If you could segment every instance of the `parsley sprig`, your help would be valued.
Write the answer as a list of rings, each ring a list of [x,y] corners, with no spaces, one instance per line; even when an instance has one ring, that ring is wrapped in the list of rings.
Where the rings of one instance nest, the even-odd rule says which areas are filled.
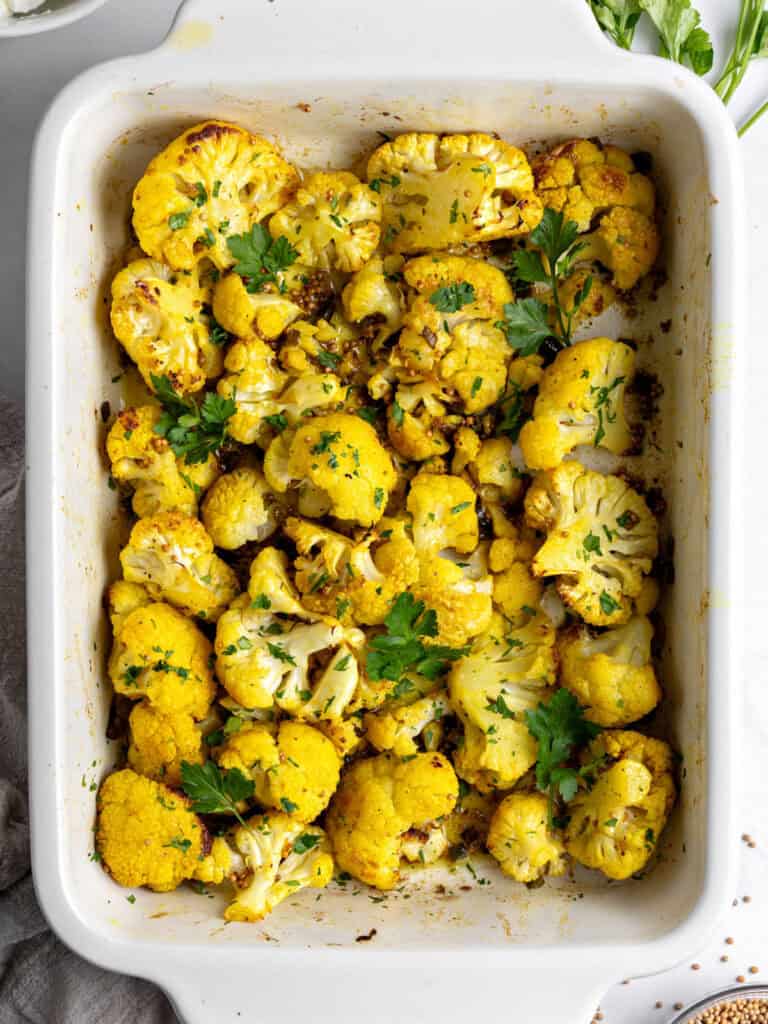
[[[642,13],[642,9],[636,0],[589,0],[590,6],[601,28],[621,47],[627,50],[631,49],[636,25]]]
[[[371,680],[387,680],[399,682],[406,671],[413,671],[432,680],[443,674],[451,663],[462,657],[468,652],[468,648],[453,648],[442,645],[425,643],[423,638],[436,636],[438,632],[436,611],[426,608],[424,602],[418,601],[406,591],[397,597],[384,621],[387,632],[376,636],[369,644],[366,657],[366,671]]]
[[[248,827],[238,810],[237,804],[252,797],[255,784],[238,769],[221,770],[214,762],[209,760],[202,764],[192,764],[186,761],[181,762],[181,776],[182,788],[191,801],[191,808],[194,812],[202,814],[216,814],[221,813],[233,815],[242,826]]]
[[[162,404],[163,412],[154,427],[154,432],[165,438],[176,456],[183,457],[187,464],[204,463],[211,453],[217,452],[224,444],[227,438],[227,421],[237,411],[234,400],[211,393],[206,394],[201,404],[176,392],[167,376],[159,376],[152,374],[151,379],[156,396]]]
[[[236,261],[234,271],[245,279],[247,291],[253,293],[261,291],[266,283],[274,283],[282,293],[285,289],[281,273],[295,262],[298,256],[298,252],[283,235],[274,240],[262,224],[254,224],[249,232],[239,235],[232,235],[227,238],[228,249]]]
[[[525,711],[524,716],[529,731],[538,742],[538,751],[535,771],[537,788],[548,795],[548,814],[550,826],[563,827],[567,819],[555,815],[555,809],[561,799],[567,802],[575,796],[581,780],[588,777],[594,770],[595,764],[575,768],[569,763],[575,751],[596,737],[601,731],[601,727],[584,719],[584,709],[569,690],[560,688],[545,703],[541,701],[535,711]]]
[[[439,312],[452,313],[460,311],[463,307],[475,301],[475,290],[473,285],[465,281],[457,282],[436,289],[429,297],[429,301]]]

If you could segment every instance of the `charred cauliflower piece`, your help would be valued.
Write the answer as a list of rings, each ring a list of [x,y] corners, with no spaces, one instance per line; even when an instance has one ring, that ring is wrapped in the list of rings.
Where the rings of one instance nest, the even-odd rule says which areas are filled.
[[[339,519],[370,527],[382,517],[396,480],[396,474],[390,457],[381,444],[374,429],[358,416],[342,413],[313,417],[289,438],[284,434],[274,440],[267,451],[264,463],[265,476],[271,487],[282,494],[290,488],[298,488],[298,507],[302,515],[317,517],[329,514]]]
[[[386,754],[356,762],[346,769],[326,816],[326,826],[338,866],[360,880],[381,890],[391,889],[397,884],[404,842],[410,829],[427,827],[453,810],[458,796],[458,781],[450,763],[441,753],[422,753],[404,761]]]
[[[624,392],[634,373],[634,353],[628,345],[605,338],[598,338],[581,342],[559,352],[552,364],[544,371],[534,407],[533,418],[524,424],[520,433],[520,442],[526,464],[532,470],[553,469],[578,445],[590,445],[603,447],[616,454],[623,454],[632,445],[632,435],[624,416]]]
[[[129,732],[130,742],[127,754],[128,765],[137,773],[175,787],[181,785],[181,763],[199,764],[204,760],[202,750],[202,733],[191,714],[176,710],[161,711],[147,701],[142,701],[132,709],[129,719]]]
[[[219,270],[229,268],[234,261],[226,242],[227,237],[247,232],[253,224],[261,221],[289,199],[299,183],[298,173],[269,141],[231,123],[212,119],[194,126],[173,141],[149,163],[133,194],[133,225],[142,249],[155,259],[163,260],[176,270],[192,270],[201,259],[210,259]]]
[[[581,757],[585,764],[596,762],[601,763],[594,786],[589,790],[580,790],[569,804],[570,820],[566,829],[565,842],[567,852],[577,861],[587,867],[600,870],[610,879],[623,880],[642,870],[652,855],[675,800],[676,792],[672,774],[673,758],[671,749],[665,742],[630,731],[606,731],[590,744]]]
[[[152,597],[166,600],[189,614],[215,622],[238,591],[237,580],[233,570],[213,552],[213,542],[203,526],[198,520],[177,512],[166,512],[141,519],[133,526],[128,543],[121,552],[120,557],[124,577],[127,581],[143,584]]]
[[[501,802],[492,817],[487,839],[487,847],[505,875],[524,883],[534,882],[547,875],[558,876],[564,874],[566,869],[565,849],[561,840],[548,828],[548,801],[546,795],[539,793],[512,793]]]
[[[640,595],[644,575],[649,573],[658,550],[657,524],[644,499],[621,478],[588,470],[573,460],[536,476],[524,499],[527,524],[547,533],[547,538],[534,557],[533,572],[538,577],[557,576],[557,590],[562,599],[588,623],[594,625],[617,625],[628,621],[632,611],[632,599]]]
[[[439,136],[431,133],[407,133],[379,147],[369,159],[367,173],[370,186],[380,193],[383,201],[383,244],[399,252],[414,252],[427,249],[440,249],[456,244],[524,234],[535,228],[542,216],[542,204],[533,191],[533,177],[527,160],[522,151],[492,136],[481,134]]]
[[[261,472],[257,468],[244,466],[220,477],[208,492],[202,505],[201,518],[215,546],[229,550],[238,548],[249,542],[260,542],[265,540],[277,530],[282,517],[282,511],[278,498],[269,488]]]
[[[376,341],[381,342],[399,330],[402,320],[402,295],[400,287],[385,273],[383,261],[380,257],[372,257],[361,269],[357,271],[346,285],[342,294],[342,301],[345,315],[353,323],[376,322]]]
[[[560,636],[557,644],[561,668],[560,677],[562,685],[569,689],[586,709],[584,717],[602,726],[623,726],[636,721],[650,712],[661,701],[662,694],[651,660],[652,625],[645,616],[634,616],[626,624],[594,635],[584,627],[575,626]]]
[[[274,239],[284,235],[297,251],[301,262],[310,266],[349,272],[359,271],[377,248],[380,236],[381,200],[378,195],[349,172],[339,171],[329,173],[321,172],[310,175],[298,189],[295,198],[273,215],[268,227]]]
[[[130,263],[114,277],[111,288],[111,323],[115,335],[137,366],[148,387],[153,388],[151,376],[167,376],[176,391],[183,394],[199,391],[208,379],[218,376],[222,368],[222,351],[211,341],[210,318],[206,313],[210,300],[210,288],[202,282],[196,270],[185,273],[177,273],[164,263],[150,259],[140,259]]]
[[[418,552],[428,555],[450,548],[459,553],[469,553],[477,547],[479,535],[475,493],[462,477],[421,472],[413,478],[408,494],[406,508],[413,518],[413,539]]]

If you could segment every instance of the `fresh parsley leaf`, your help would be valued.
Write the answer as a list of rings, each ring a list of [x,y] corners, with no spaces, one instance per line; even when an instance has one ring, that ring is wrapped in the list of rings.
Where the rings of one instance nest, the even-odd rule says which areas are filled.
[[[321,431],[320,436],[320,441],[310,448],[312,454],[323,454],[331,451],[331,446],[340,440],[342,434],[338,431],[331,432],[327,431]]]
[[[466,305],[475,301],[475,291],[474,286],[466,281],[462,281],[439,288],[430,295],[429,301],[438,311],[446,313],[458,312]]]
[[[496,430],[497,434],[507,436],[514,442],[517,441],[521,427],[526,417],[524,405],[524,393],[517,383],[511,382],[507,391],[502,397],[498,404],[500,415]]]
[[[450,508],[450,513],[453,515],[458,514],[467,509],[471,507],[473,503],[469,501],[464,501]]]
[[[504,698],[503,694],[499,694],[495,700],[487,699],[486,710],[489,710],[505,719],[515,719],[515,713],[508,706]]]
[[[636,25],[643,11],[636,0],[589,0],[590,7],[602,29],[621,47],[627,50],[631,49]]]
[[[539,224],[531,233],[529,237],[531,243],[543,252],[552,268],[557,268],[557,264],[566,256],[576,240],[578,233],[578,224],[573,221],[566,221],[563,213],[546,208]]]
[[[191,808],[195,813],[206,814],[224,813],[233,815],[241,824],[247,827],[237,808],[237,804],[252,797],[255,784],[238,769],[221,770],[214,762],[209,760],[202,764],[192,764],[186,761],[181,762],[181,776],[182,788],[191,801]]]
[[[317,846],[320,841],[320,836],[316,834],[306,833],[302,833],[293,841],[292,848],[294,853],[299,854],[305,853]]]
[[[398,683],[406,671],[412,670],[432,680],[444,673],[452,662],[464,656],[469,648],[456,649],[441,645],[425,644],[422,638],[437,636],[437,617],[434,610],[426,608],[423,602],[417,600],[406,591],[397,597],[384,621],[387,632],[376,636],[369,643],[366,658],[366,670],[372,680],[390,680]]]
[[[602,556],[601,544],[601,540],[599,536],[595,535],[590,531],[583,539],[582,543],[585,555],[587,558],[592,554],[596,554]]]
[[[253,600],[250,607],[266,610],[271,608],[271,601],[269,597],[263,593],[259,593]]]
[[[178,850],[182,853],[186,853],[192,845],[191,840],[180,836],[175,836],[169,843],[164,844],[164,848],[173,848]]]
[[[171,214],[168,218],[168,224],[172,231],[180,230],[186,226],[190,216],[190,211],[184,211]]]
[[[295,262],[298,256],[298,252],[283,235],[274,240],[262,224],[254,224],[249,232],[239,235],[232,235],[227,238],[227,246],[235,261],[234,271],[245,279],[247,290],[252,293],[261,291],[266,283],[272,282],[279,286],[281,282],[280,274]]]
[[[154,432],[166,439],[177,458],[183,456],[187,464],[204,463],[211,453],[217,452],[227,440],[227,421],[237,411],[234,400],[212,393],[207,393],[199,406],[193,398],[182,396],[175,391],[168,377],[151,374],[151,380],[156,396],[161,403],[164,411],[154,427]]]
[[[287,814],[291,814],[298,809],[298,805],[286,797],[280,797],[280,803],[283,809]]]
[[[269,642],[267,644],[269,653],[279,661],[295,666],[296,662],[292,655],[283,648],[280,644]]]
[[[660,38],[660,54],[677,63],[688,63],[697,74],[701,75],[711,69],[713,61],[713,48],[709,36],[701,26],[699,12],[691,5],[690,0],[638,0],[639,6],[646,12],[656,28]]]
[[[391,414],[393,423],[397,426],[401,426],[404,419],[404,411],[395,398],[392,407]]]
[[[334,664],[334,671],[345,671],[349,665],[351,659],[351,655],[347,654]]]
[[[231,340],[232,335],[221,326],[212,315],[209,315],[209,333],[210,341],[218,347],[222,347]]]
[[[620,606],[618,602],[610,595],[606,591],[602,591],[599,597],[599,602],[602,612],[607,615],[612,615],[618,610]]]
[[[544,267],[539,252],[527,250],[519,250],[513,254],[512,258],[516,276],[518,280],[527,283],[545,283],[549,281],[549,276]]]
[[[275,430],[280,433],[287,428],[288,424],[287,418],[281,413],[271,414],[264,417],[265,421]]]
[[[549,321],[549,312],[547,306],[536,298],[526,298],[513,303],[507,303],[504,307],[504,321],[497,321],[497,326],[503,331],[510,346],[518,351],[521,356],[527,356],[536,353],[544,341],[554,336]]]
[[[196,194],[193,200],[196,206],[201,207],[207,202],[208,198],[207,190],[202,182],[198,181],[195,186],[196,190]]]

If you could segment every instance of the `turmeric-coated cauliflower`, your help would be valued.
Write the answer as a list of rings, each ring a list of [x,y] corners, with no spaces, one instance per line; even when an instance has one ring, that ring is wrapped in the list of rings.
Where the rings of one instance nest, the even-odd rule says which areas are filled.
[[[520,882],[527,883],[537,881],[545,875],[560,876],[566,871],[565,849],[561,840],[548,826],[548,799],[543,793],[512,793],[501,801],[492,818],[487,838],[487,849],[499,864],[504,874]]]
[[[247,232],[253,224],[261,221],[289,199],[299,182],[298,173],[269,141],[229,122],[210,120],[194,126],[175,139],[151,161],[133,193],[133,225],[142,249],[155,259],[164,260],[174,269],[191,270],[202,259],[211,260],[218,269],[226,269],[235,262],[227,246],[227,237]]]
[[[378,889],[387,890],[397,885],[404,837],[410,829],[428,826],[452,811],[458,796],[458,781],[450,763],[441,753],[420,753],[405,761],[387,754],[358,761],[345,770],[326,816],[326,826],[338,867]]]
[[[595,259],[613,272],[612,282],[619,290],[629,290],[652,269],[658,255],[660,244],[658,231],[654,223],[641,212],[627,207],[616,207],[603,216],[595,230],[583,239],[584,247],[578,254],[578,260]]]
[[[459,648],[464,646],[471,638],[484,632],[491,621],[492,609],[492,582],[480,551],[480,557],[459,563],[451,558],[435,554],[420,556],[419,580],[410,587],[414,597],[436,613],[438,631],[436,637],[436,642]]]
[[[450,399],[441,386],[429,379],[410,385],[402,385],[398,387],[393,403],[388,408],[387,431],[390,442],[400,455],[409,460],[420,461],[445,454],[451,448],[444,429],[446,404]]]
[[[251,444],[271,435],[265,417],[279,414],[278,396],[288,383],[288,376],[279,368],[274,351],[261,338],[253,337],[245,341],[237,340],[229,348],[225,361],[225,374],[216,385],[218,394],[235,402],[236,410],[229,420],[227,426],[228,432],[233,439],[245,444]]]
[[[585,709],[585,718],[602,726],[623,726],[638,720],[651,711],[661,700],[662,694],[651,660],[652,627],[647,617],[636,615],[625,624],[595,635],[583,626],[575,626],[559,636],[557,646],[560,662],[560,683],[570,690]]]
[[[220,477],[207,493],[201,509],[201,518],[215,546],[229,550],[236,549],[249,542],[262,542],[277,530],[283,515],[279,498],[269,489],[260,470],[250,466],[244,466]]]
[[[303,314],[302,307],[297,303],[288,288],[288,278],[292,284],[298,271],[293,265],[285,273],[284,292],[272,283],[263,286],[259,291],[249,292],[241,276],[235,273],[230,273],[220,279],[213,291],[213,312],[217,322],[226,330],[240,339],[246,340],[255,337],[269,340],[277,338],[288,326]]]
[[[268,226],[274,239],[284,235],[297,251],[301,262],[307,265],[347,272],[359,271],[377,248],[380,236],[381,198],[353,174],[343,171],[314,173],[308,176],[298,189],[294,199],[272,216]]]
[[[113,633],[116,637],[127,617],[138,608],[153,603],[153,600],[143,586],[123,580],[118,580],[110,585],[107,594],[108,609]]]
[[[290,488],[298,488],[298,506],[301,514],[316,517],[329,514],[339,519],[370,526],[379,520],[384,513],[390,493],[396,483],[396,475],[390,456],[383,447],[373,427],[355,414],[336,413],[310,419],[289,438],[284,434],[274,439],[265,455],[264,472],[271,487],[282,494]]]
[[[257,800],[267,807],[279,809],[301,821],[312,821],[326,808],[338,784],[341,761],[332,742],[317,729],[304,723],[283,721],[277,729],[264,724],[247,724],[231,735],[217,757],[219,764],[226,769],[236,768],[253,781]]]
[[[106,445],[113,478],[133,486],[132,508],[138,517],[149,516],[161,511],[175,510],[195,516],[199,495],[213,483],[219,473],[218,463],[213,455],[209,455],[205,462],[188,464],[175,456],[167,440],[157,434],[154,428],[161,416],[159,406],[148,405],[121,410],[108,434]]]
[[[406,508],[413,518],[413,539],[419,554],[434,554],[449,547],[463,554],[473,551],[477,546],[479,538],[478,518],[475,508],[476,496],[469,484],[461,477],[444,474],[439,475],[422,472],[413,477],[408,494]]]
[[[555,468],[577,445],[590,445],[603,447],[616,454],[623,454],[632,444],[632,435],[624,415],[624,394],[634,372],[634,352],[628,345],[605,338],[598,338],[578,343],[561,351],[543,373],[533,411],[533,418],[524,424],[520,433],[520,442],[526,464],[532,470]]]
[[[591,790],[580,790],[568,806],[570,817],[565,836],[566,849],[575,860],[587,867],[598,869],[612,879],[623,880],[643,869],[653,853],[675,800],[676,792],[672,774],[673,758],[671,749],[665,742],[631,731],[606,731],[596,738],[582,754],[583,764],[597,763],[597,778]]]
[[[139,259],[130,263],[115,276],[111,288],[111,323],[115,335],[137,366],[147,386],[153,388],[151,376],[167,376],[176,391],[183,394],[199,391],[207,380],[220,375],[222,367],[222,352],[211,340],[209,309],[210,288],[201,281],[197,271],[177,272],[165,264],[151,259]]]
[[[178,512],[164,512],[140,520],[133,526],[128,543],[119,554],[124,577],[128,581],[143,584],[152,597],[165,600],[190,614],[214,622],[239,590],[234,571],[214,553],[212,540],[199,520]]]
[[[376,324],[376,341],[383,341],[399,329],[402,321],[402,294],[399,285],[386,275],[381,257],[373,257],[359,270],[354,274],[345,287],[341,297],[346,317],[353,323],[370,322]]]
[[[657,524],[644,499],[621,478],[588,470],[576,461],[570,461],[536,476],[524,499],[527,524],[548,534],[534,558],[533,571],[538,577],[557,576],[557,587],[561,599],[591,625],[615,625],[628,621],[632,611],[632,599],[640,594],[644,575],[649,573],[658,550]]]
[[[367,173],[370,186],[380,193],[383,201],[383,244],[401,253],[444,248],[456,244],[524,234],[535,228],[542,216],[542,204],[533,191],[533,177],[527,159],[522,151],[492,136],[480,133],[438,136],[434,134],[413,132],[401,135],[381,145],[369,158]]]
[[[129,719],[129,732],[130,742],[127,754],[128,764],[135,772],[177,788],[181,781],[181,763],[199,764],[204,760],[202,750],[202,733],[191,714],[184,711],[170,710],[160,711],[150,702],[145,700],[138,703],[131,712]]]
[[[437,690],[409,704],[393,708],[384,708],[378,711],[367,713],[364,717],[365,735],[369,742],[379,751],[391,751],[394,755],[408,758],[419,751],[416,741],[420,736],[424,739],[427,749],[433,749],[429,744],[428,729],[432,724],[440,721],[451,709],[444,690]]]

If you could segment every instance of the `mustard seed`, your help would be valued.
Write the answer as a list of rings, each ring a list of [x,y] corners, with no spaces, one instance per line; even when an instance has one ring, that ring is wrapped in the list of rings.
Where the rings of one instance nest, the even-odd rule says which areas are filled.
[[[701,966],[699,963],[695,963],[691,965],[691,969],[695,971],[696,971],[700,970],[700,966]]]
[[[742,983],[744,983],[746,979],[743,975],[740,975],[736,977],[736,981],[741,984]]]
[[[725,942],[726,944],[730,945],[734,944],[734,940],[733,937],[728,936],[730,937],[726,937]]]
[[[757,966],[750,966],[749,969],[749,973],[754,974],[758,974],[759,970]]]

